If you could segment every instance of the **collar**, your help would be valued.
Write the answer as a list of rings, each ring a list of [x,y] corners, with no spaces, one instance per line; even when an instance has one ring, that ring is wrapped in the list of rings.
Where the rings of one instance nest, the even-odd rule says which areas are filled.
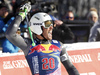
[[[35,40],[41,44],[49,44],[53,41],[52,40],[48,40],[44,39],[43,40],[36,38]]]

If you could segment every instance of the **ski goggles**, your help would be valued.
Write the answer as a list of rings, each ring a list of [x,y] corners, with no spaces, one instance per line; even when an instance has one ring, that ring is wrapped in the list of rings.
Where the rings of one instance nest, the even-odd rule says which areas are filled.
[[[70,17],[66,16],[66,19],[73,19],[75,17]]]
[[[45,28],[50,28],[48,27],[53,26],[53,21],[51,20],[50,20],[43,22],[44,29]]]

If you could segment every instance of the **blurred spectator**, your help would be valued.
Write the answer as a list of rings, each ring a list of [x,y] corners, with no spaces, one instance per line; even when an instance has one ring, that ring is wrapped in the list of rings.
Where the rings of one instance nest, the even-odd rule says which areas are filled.
[[[22,50],[18,47],[14,45],[6,38],[5,39],[2,44],[2,51],[5,52],[14,53],[18,52],[22,52]],[[8,15],[4,20],[5,24],[6,23],[3,27],[2,30],[4,32],[6,32],[6,31],[8,27],[15,18],[16,14],[18,14],[19,8],[21,6],[17,6],[19,7],[16,7],[16,12]],[[17,30],[19,31],[15,32],[21,35],[21,31]],[[25,26],[22,24],[19,26],[23,28]],[[4,33],[3,32],[3,34],[4,34]]]
[[[51,17],[53,21],[54,19],[54,24],[55,22],[54,27],[52,34],[53,35],[53,39],[61,41],[63,43],[67,43],[66,40],[70,40],[74,39],[74,35],[70,28],[65,24],[64,25],[63,21],[59,20],[56,18],[52,16]]]
[[[2,44],[5,39],[4,31],[2,30],[5,24],[4,22],[4,18],[6,18],[9,12],[8,11],[6,4],[2,3],[0,5],[0,43],[2,47]]]
[[[93,26],[91,27],[88,41],[91,42],[100,41],[100,21],[99,23],[98,18],[97,9],[95,8],[91,8],[89,14],[88,15],[88,19],[93,22]]]
[[[93,23],[95,24],[91,27],[89,37],[88,41],[91,42],[100,41],[100,21],[99,20],[95,23]]]
[[[72,11],[67,11],[65,15],[65,19],[68,20],[69,20],[73,21],[74,19],[74,15]]]
[[[88,40],[89,42],[93,42],[100,41],[100,22],[98,21],[95,23],[94,24],[90,30],[89,39]]]
[[[8,8],[6,4],[2,3],[0,3],[0,17],[3,19],[7,16],[9,12],[8,13]]]
[[[96,8],[90,8],[90,10],[87,17],[89,21],[91,21],[93,24],[98,21],[98,13]]]

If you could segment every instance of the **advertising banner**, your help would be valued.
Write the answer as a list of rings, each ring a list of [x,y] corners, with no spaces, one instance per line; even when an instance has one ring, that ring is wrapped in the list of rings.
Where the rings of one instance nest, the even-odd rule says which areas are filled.
[[[0,75],[32,75],[30,69],[26,60],[24,54],[19,54],[21,53],[16,54],[12,54],[6,53],[2,55],[0,55]]]
[[[70,59],[78,70],[80,74],[81,75],[100,75],[100,43],[98,42],[94,42],[96,43],[79,43],[71,44],[67,45],[67,43],[65,46],[69,55]],[[68,75],[66,71],[62,65],[62,75]]]

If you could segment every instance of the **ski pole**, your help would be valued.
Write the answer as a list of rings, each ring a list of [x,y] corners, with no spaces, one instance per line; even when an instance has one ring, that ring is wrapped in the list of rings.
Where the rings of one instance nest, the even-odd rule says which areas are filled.
[[[27,10],[25,8],[25,13],[26,17],[25,15],[27,23],[29,32],[32,42],[32,46],[35,46],[34,40],[30,29],[30,24],[28,20],[28,18],[26,12]]]

